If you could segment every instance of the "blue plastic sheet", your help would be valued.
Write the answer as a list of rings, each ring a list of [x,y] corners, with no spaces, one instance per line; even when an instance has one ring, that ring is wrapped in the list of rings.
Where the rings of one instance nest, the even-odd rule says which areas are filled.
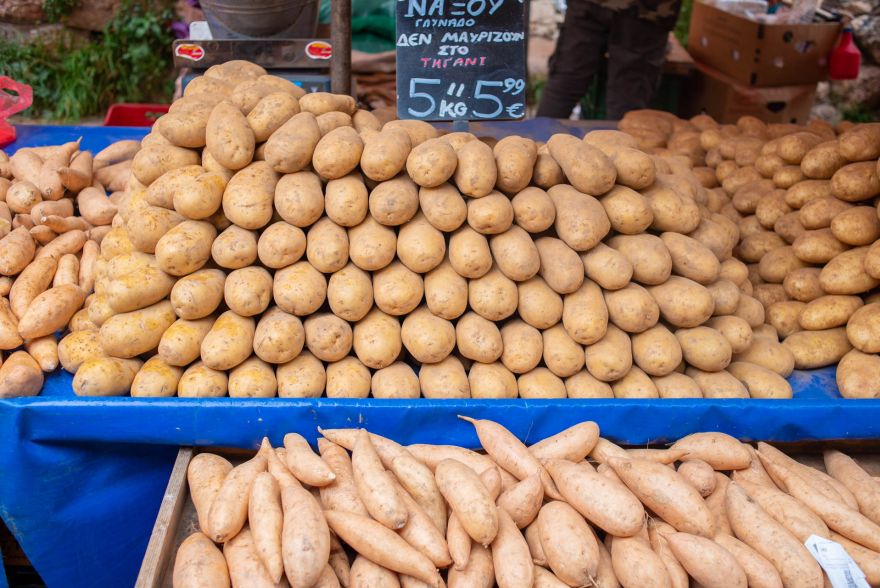
[[[137,574],[178,446],[190,445],[256,448],[263,436],[280,445],[284,433],[296,431],[314,442],[317,427],[365,427],[403,443],[430,442],[478,446],[472,427],[455,417],[460,414],[497,420],[526,442],[533,442],[582,420],[597,420],[604,435],[620,443],[636,445],[670,441],[695,431],[719,430],[741,438],[777,441],[880,438],[880,400],[844,401],[838,396],[832,368],[796,373],[790,377],[795,393],[794,400],[644,400],[494,401],[382,400],[186,399],[78,398],[72,395],[70,374],[51,374],[41,397],[0,401],[0,514],[49,587],[131,586]],[[96,151],[114,140],[140,137],[144,130],[84,127],[19,127],[20,145],[57,144],[83,135],[83,147]],[[481,134],[494,134],[508,125],[506,132],[545,138],[558,129],[558,120],[521,123],[483,123],[473,130]]]

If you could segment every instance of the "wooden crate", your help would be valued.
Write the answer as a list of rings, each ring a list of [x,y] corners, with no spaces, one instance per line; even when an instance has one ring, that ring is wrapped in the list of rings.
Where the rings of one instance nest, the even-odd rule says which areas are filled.
[[[172,470],[135,586],[135,588],[172,588],[172,574],[176,553],[182,541],[199,529],[196,511],[190,496],[187,480],[187,469],[192,458],[203,450],[198,448],[181,447]],[[234,465],[238,465],[253,456],[255,452],[236,449],[211,448],[206,451],[223,456]]]

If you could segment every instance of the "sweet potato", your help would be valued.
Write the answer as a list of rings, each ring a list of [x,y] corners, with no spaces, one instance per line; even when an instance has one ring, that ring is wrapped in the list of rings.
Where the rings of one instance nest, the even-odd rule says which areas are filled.
[[[210,507],[208,517],[208,528],[211,533],[210,538],[216,542],[221,543],[228,541],[237,535],[245,525],[248,513],[248,503],[253,483],[258,474],[266,470],[267,464],[266,457],[258,454],[251,459],[233,468],[225,478]]]
[[[427,514],[441,533],[446,534],[447,516],[447,510],[445,501],[436,483],[433,472],[426,466],[410,454],[396,456],[392,461],[390,469],[404,488],[415,501]]]
[[[596,537],[583,517],[567,503],[559,501],[551,501],[542,507],[536,520],[541,544],[550,568],[559,579],[571,586],[586,586],[595,575],[599,565],[599,551]]]
[[[443,568],[448,567],[453,563],[446,542],[444,533],[441,533],[429,516],[397,482],[393,481],[394,487],[407,512],[406,524],[398,530],[400,536],[424,555],[428,557],[435,566]]]
[[[474,543],[471,538],[454,512],[450,512],[446,528],[446,538],[447,544],[453,563],[453,569],[463,570],[468,566],[472,545],[479,545],[478,543]]]
[[[542,506],[544,494],[540,478],[536,475],[532,475],[514,485],[499,496],[496,501],[497,505],[507,511],[518,527],[522,529],[532,523]]]
[[[187,469],[187,480],[190,491],[190,495],[196,510],[200,529],[206,535],[211,535],[209,524],[209,514],[211,506],[225,479],[233,467],[231,463],[223,457],[209,453],[201,453],[193,457]]]
[[[591,421],[577,424],[532,445],[528,449],[538,460],[553,459],[567,460],[575,463],[584,459],[595,446],[599,436],[599,429],[597,424]]]
[[[350,573],[350,579],[352,588],[368,587],[375,588],[399,588],[401,584],[397,575],[392,571],[384,567],[374,563],[365,557],[358,555],[355,559],[351,566]]]
[[[717,470],[734,470],[746,468],[750,462],[750,454],[741,442],[730,436],[722,433],[706,432],[708,433],[694,433],[683,438],[673,444],[671,448],[684,452],[689,459],[699,459],[707,463]]]
[[[300,481],[311,486],[321,487],[333,482],[336,476],[326,463],[312,451],[308,443],[302,436],[295,433],[290,433],[284,436],[284,446],[286,450],[287,466]]]
[[[272,581],[268,572],[257,554],[252,535],[249,529],[245,527],[225,544],[223,548],[223,553],[226,559],[232,586],[246,586],[256,588],[276,588],[276,583]]]
[[[780,576],[771,562],[743,542],[730,535],[724,534],[717,534],[714,541],[729,552],[737,561],[745,572],[748,584],[751,588],[782,588],[783,584]]]
[[[747,481],[740,480],[736,483],[743,488],[754,501],[799,540],[803,543],[811,534],[826,538],[830,537],[830,531],[821,518],[797,499],[777,489]]]
[[[355,484],[358,494],[371,516],[384,525],[392,529],[399,529],[406,524],[407,516],[407,510],[394,487],[393,480],[386,471],[374,448],[368,432],[362,429],[358,433],[352,453],[352,464]]]
[[[534,568],[528,543],[505,510],[497,508],[498,532],[492,543],[492,555],[497,585],[501,588],[531,588],[534,581]]]
[[[176,588],[230,588],[230,576],[226,561],[223,554],[203,532],[195,532],[184,540],[179,546],[175,557],[172,580],[172,585]]]
[[[828,473],[851,491],[856,499],[860,512],[874,522],[880,525],[880,486],[874,483],[869,474],[851,458],[839,451],[833,450],[826,450],[823,454],[825,467]]]
[[[470,552],[467,565],[461,569],[453,567],[449,569],[447,584],[448,588],[492,588],[495,584],[495,574],[491,552],[485,547],[473,542]]]
[[[254,480],[248,503],[248,522],[252,536],[255,550],[275,583],[279,582],[284,572],[283,562],[281,552],[281,539],[283,516],[280,493],[278,484],[273,475],[268,472],[261,472]]]
[[[487,488],[474,471],[456,460],[448,459],[440,462],[435,469],[437,486],[461,524],[473,540],[482,545],[487,545],[491,543],[498,531],[498,510]]]
[[[670,525],[658,519],[649,519],[647,523],[649,542],[653,550],[660,558],[663,563],[669,577],[672,588],[687,588],[689,585],[689,579],[688,574],[679,562],[669,545],[667,538],[668,535],[676,533],[675,529]]]
[[[621,585],[625,587],[662,588],[671,588],[671,581],[662,560],[651,548],[648,542],[640,537],[620,537],[614,536],[611,540],[610,552],[613,570]]]
[[[330,548],[330,533],[327,519],[322,514],[322,509],[316,498],[308,491],[297,485],[289,485],[281,487],[281,498],[283,509],[283,525],[281,539],[281,547],[285,574],[292,588],[311,588],[317,582],[329,560]]]
[[[733,555],[719,544],[710,539],[685,533],[673,533],[666,537],[669,544],[677,559],[692,577],[703,586],[707,588],[747,588],[747,578],[745,572]]]

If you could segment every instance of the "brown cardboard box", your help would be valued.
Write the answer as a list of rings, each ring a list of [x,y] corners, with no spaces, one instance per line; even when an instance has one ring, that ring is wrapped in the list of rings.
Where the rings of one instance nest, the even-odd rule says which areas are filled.
[[[740,84],[733,79],[700,63],[696,63],[697,70],[691,78],[683,96],[683,114],[690,117],[703,111],[722,123],[735,123],[742,115],[751,115],[769,123],[793,123],[804,124],[808,120],[815,96],[816,84],[782,86],[762,88]]]
[[[806,84],[828,79],[827,58],[837,38],[840,27],[839,23],[785,24],[761,24],[695,0],[690,25],[688,50],[695,59],[729,76],[742,84],[754,86],[776,86]]]

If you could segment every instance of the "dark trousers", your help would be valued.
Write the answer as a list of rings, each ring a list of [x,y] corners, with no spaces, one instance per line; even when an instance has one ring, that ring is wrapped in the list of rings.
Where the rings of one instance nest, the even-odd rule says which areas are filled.
[[[670,25],[641,19],[629,11],[614,11],[585,0],[570,0],[555,51],[549,62],[549,79],[544,88],[536,116],[568,119],[574,107],[586,93],[608,52],[606,100],[606,115],[608,119],[620,119],[629,110],[646,108],[658,86],[665,55]]]

